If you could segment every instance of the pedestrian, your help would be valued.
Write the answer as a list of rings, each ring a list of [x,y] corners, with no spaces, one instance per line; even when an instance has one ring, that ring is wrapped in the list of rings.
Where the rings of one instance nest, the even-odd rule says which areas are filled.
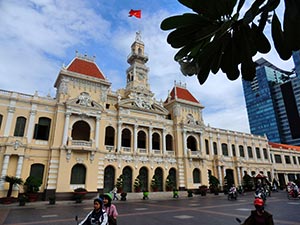
[[[103,199],[104,208],[108,216],[108,225],[117,225],[117,218],[118,214],[116,206],[113,203],[112,205],[112,200],[113,198],[111,194],[112,193],[106,193],[101,196]]]
[[[93,200],[94,205],[94,209],[88,213],[86,217],[78,224],[80,225],[107,225],[108,219],[107,213],[105,211],[103,207],[103,201],[101,198],[97,198]]]
[[[262,199],[258,198],[257,197],[254,201],[255,210],[251,211],[251,213],[250,215],[245,221],[242,225],[274,225],[273,216],[268,212],[264,210],[264,202]]]
[[[118,190],[116,186],[115,186],[111,192],[112,194],[113,192],[113,200],[119,200],[117,196],[117,190]]]

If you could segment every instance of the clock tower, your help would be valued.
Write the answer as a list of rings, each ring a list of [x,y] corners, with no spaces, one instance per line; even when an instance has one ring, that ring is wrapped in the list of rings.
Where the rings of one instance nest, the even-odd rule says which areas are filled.
[[[131,52],[128,57],[127,61],[130,65],[130,66],[126,71],[127,76],[126,93],[129,94],[143,94],[144,96],[148,96],[152,97],[154,95],[153,94],[150,90],[150,86],[148,80],[148,76],[149,68],[145,65],[148,60],[148,56],[145,54],[144,49],[144,44],[141,39],[141,35],[140,32],[136,32],[136,37],[134,42],[131,46]]]

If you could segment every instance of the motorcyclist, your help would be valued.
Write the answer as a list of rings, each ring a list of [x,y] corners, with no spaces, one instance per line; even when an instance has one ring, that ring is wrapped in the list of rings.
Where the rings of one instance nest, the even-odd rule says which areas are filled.
[[[229,194],[228,192],[229,196],[230,197],[236,199],[237,197],[237,190],[235,186],[234,185],[233,183],[229,190]]]
[[[255,210],[251,211],[251,212],[250,216],[246,219],[242,225],[274,225],[273,216],[268,212],[264,210],[264,202],[262,199],[258,198],[257,197],[254,201]]]

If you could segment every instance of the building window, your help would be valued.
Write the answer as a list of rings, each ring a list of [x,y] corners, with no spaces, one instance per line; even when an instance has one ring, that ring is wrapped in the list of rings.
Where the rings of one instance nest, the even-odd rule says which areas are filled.
[[[105,145],[108,146],[114,146],[115,131],[113,127],[109,126],[107,128],[106,126],[105,133]]]
[[[214,155],[218,155],[217,144],[216,142],[213,142],[213,145]]]
[[[291,164],[291,161],[290,156],[285,155],[284,158],[285,156],[285,160],[286,164]]]
[[[232,144],[232,153],[235,158],[236,154],[235,146],[236,145]]]
[[[71,173],[71,179],[70,184],[85,184],[86,176],[86,169],[84,165],[80,164],[77,164],[73,166]]]
[[[263,148],[263,150],[264,158],[267,159],[269,158],[268,155],[267,149]]]
[[[275,163],[282,163],[281,155],[276,154],[274,155],[275,159]]]
[[[261,158],[260,149],[257,147],[255,148],[256,152],[257,159],[260,159]]]
[[[253,154],[252,149],[249,145],[247,148],[248,153],[248,157],[251,158],[253,158]]]
[[[201,183],[201,174],[199,169],[195,168],[193,171],[193,183]]]
[[[138,138],[137,144],[138,146],[136,147],[143,149],[147,148],[146,147],[146,135],[144,131],[140,131],[139,130],[138,135],[137,139]]]
[[[244,148],[242,145],[239,145],[239,151],[240,157],[245,157]]]
[[[298,157],[298,164],[300,164],[300,157]]]
[[[38,124],[35,124],[34,137],[34,139],[41,140],[48,140],[50,131],[51,119],[44,117],[40,117],[39,120]]]
[[[205,141],[206,154],[209,155],[209,142],[206,138]]]
[[[14,132],[14,136],[17,137],[22,137],[24,136],[24,132],[26,124],[26,118],[24,117],[18,117],[16,121],[16,124]]]
[[[192,136],[189,136],[187,139],[187,148],[191,150],[192,151],[197,151],[197,143],[196,139]]]
[[[3,116],[4,115],[0,114],[0,130],[1,128],[3,118]]]
[[[159,150],[160,150],[160,135],[157,133],[153,133],[152,136],[152,149]]]
[[[228,156],[228,147],[226,143],[222,143],[221,145],[222,149],[222,153],[224,156]]]
[[[121,146],[124,147],[131,147],[131,133],[129,129],[126,128],[122,130],[122,141]]]
[[[168,151],[172,151],[173,149],[173,139],[171,135],[169,134],[167,135],[166,136],[166,150]]]
[[[90,127],[88,123],[85,121],[81,120],[76,122],[75,122],[72,127],[72,130],[71,134],[72,140],[89,141],[90,139]]]
[[[30,176],[35,177],[35,178],[41,180],[39,181],[43,181],[44,171],[45,166],[44,165],[39,163],[34,163],[36,164],[32,164],[30,170]]]
[[[293,156],[293,162],[296,166],[297,162],[297,161],[295,156]]]

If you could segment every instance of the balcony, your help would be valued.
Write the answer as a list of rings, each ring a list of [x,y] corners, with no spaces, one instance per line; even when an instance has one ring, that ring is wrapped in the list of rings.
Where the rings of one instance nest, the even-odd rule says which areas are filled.
[[[92,141],[75,140],[72,140],[71,143],[72,146],[89,147],[92,147]]]

